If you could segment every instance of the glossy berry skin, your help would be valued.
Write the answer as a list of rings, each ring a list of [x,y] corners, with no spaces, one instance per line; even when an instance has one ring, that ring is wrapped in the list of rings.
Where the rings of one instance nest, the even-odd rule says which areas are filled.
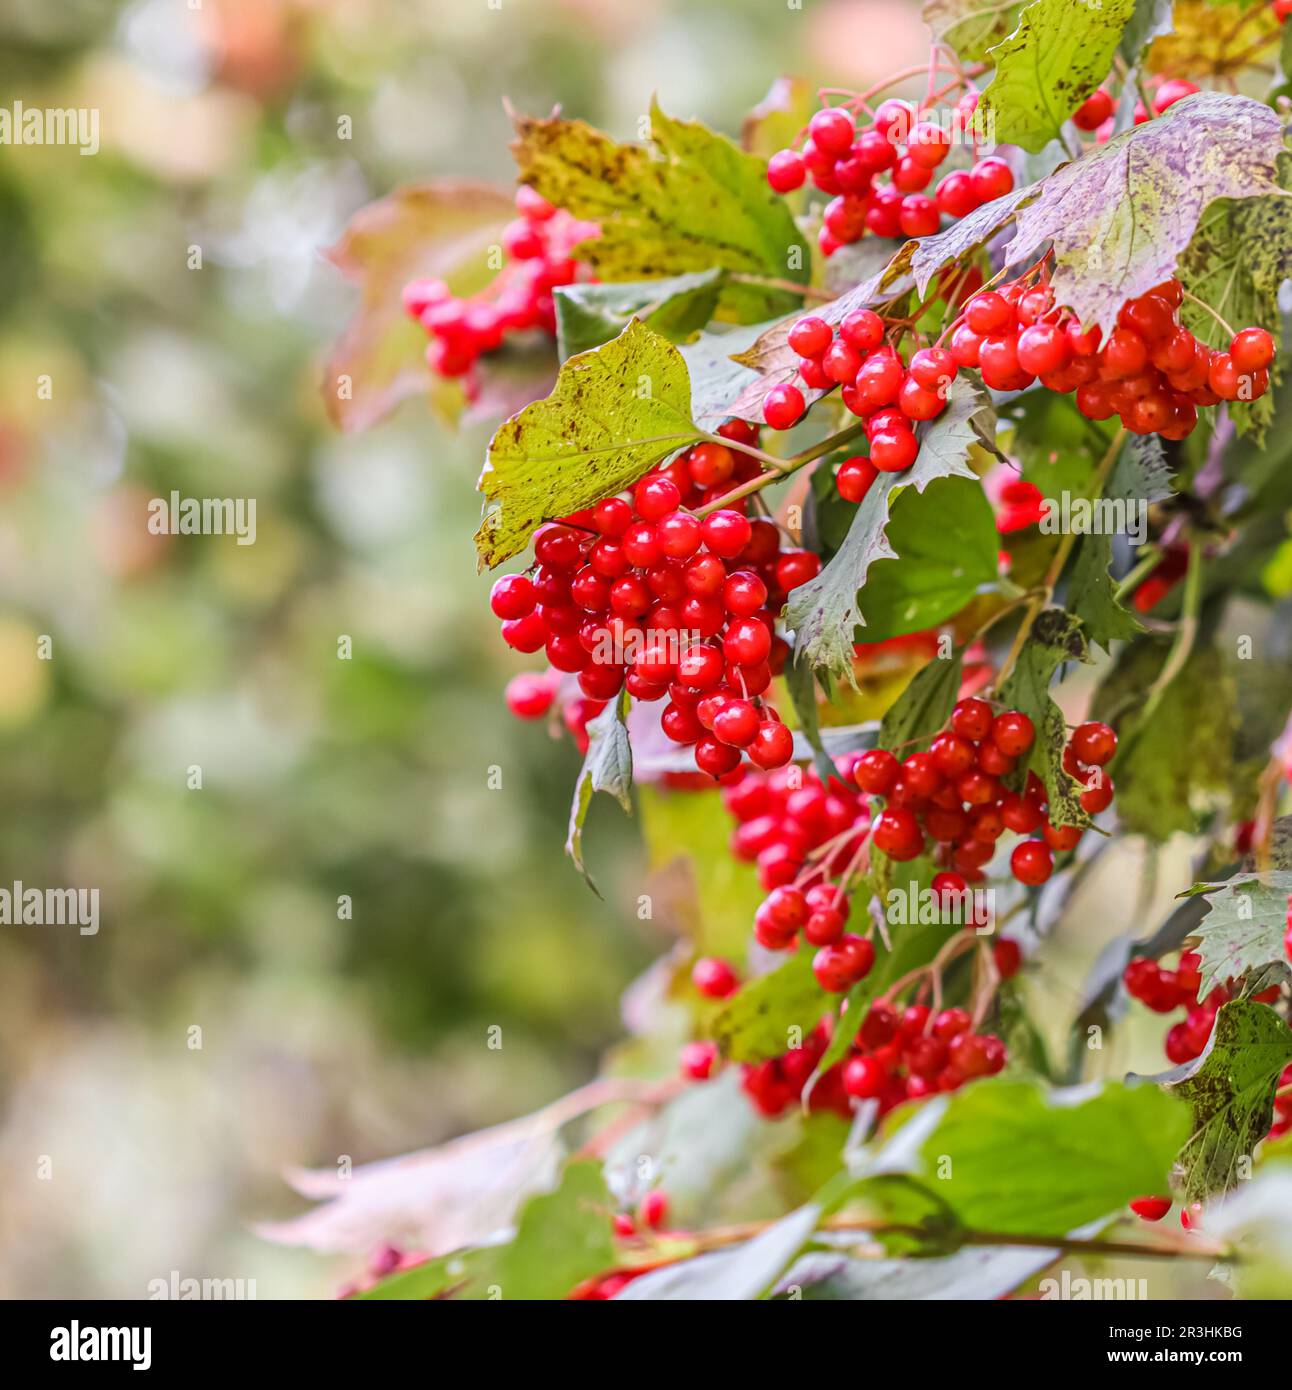
[[[836,158],[846,154],[850,149],[856,134],[853,119],[844,111],[838,108],[828,108],[816,113],[809,122],[809,133],[815,148]]]
[[[1098,89],[1088,97],[1071,117],[1074,125],[1082,131],[1091,132],[1096,130],[1113,115],[1114,105],[1111,95],[1102,89]]]
[[[892,788],[900,773],[900,764],[892,753],[883,749],[872,749],[864,753],[855,764],[853,773],[860,790],[875,795],[886,795]]]
[[[537,598],[533,584],[526,575],[506,575],[499,578],[491,588],[490,605],[493,612],[498,619],[509,620],[523,618],[534,610]]]
[[[953,709],[951,720],[952,731],[960,737],[973,742],[979,742],[988,736],[992,728],[993,715],[991,707],[986,701],[971,697],[957,702]]]
[[[845,501],[858,503],[862,501],[878,474],[877,470],[868,458],[856,455],[840,465],[835,481],[838,492]]]
[[[739,986],[739,981],[733,969],[727,961],[714,957],[703,957],[695,962],[692,971],[692,982],[698,992],[709,998],[722,999],[731,995]]]
[[[1053,870],[1053,862],[1050,850],[1043,841],[1026,840],[1016,846],[1011,856],[1011,870],[1015,878],[1026,886],[1039,886],[1049,878]]]
[[[800,356],[814,358],[820,357],[830,345],[833,339],[833,331],[827,321],[815,316],[806,316],[796,321],[789,330],[788,343],[792,350]]]
[[[874,843],[894,860],[905,861],[918,857],[924,847],[924,837],[914,813],[902,807],[890,806],[884,810],[874,823],[872,837]]]
[[[871,449],[870,456],[872,465],[880,472],[891,473],[903,472],[913,464],[919,452],[919,445],[913,432],[907,429],[892,429],[877,432],[870,440]]]
[[[806,402],[801,392],[791,384],[778,384],[768,391],[763,404],[763,417],[768,426],[777,430],[787,430],[800,419],[806,407]]]
[[[1253,327],[1238,331],[1232,340],[1229,352],[1230,359],[1237,370],[1243,373],[1252,373],[1270,366],[1274,358],[1275,348],[1272,336],[1263,328]]]
[[[1117,747],[1117,735],[1109,725],[1096,721],[1089,721],[1080,725],[1072,734],[1070,744],[1080,761],[1092,765],[1103,766],[1112,759]]]
[[[1132,1200],[1129,1204],[1130,1209],[1143,1220],[1154,1222],[1161,1220],[1171,1209],[1172,1201],[1170,1197],[1150,1196],[1144,1196]]]
[[[1014,184],[1013,174],[1004,160],[993,157],[980,161],[971,171],[970,175],[975,193],[981,202],[987,202],[1003,196],[1012,191]]]
[[[850,1059],[843,1068],[843,1084],[847,1094],[857,1099],[866,1100],[879,1098],[888,1083],[888,1072],[881,1062],[873,1056],[857,1056]]]
[[[784,194],[801,188],[806,178],[806,166],[801,155],[791,150],[782,150],[772,155],[768,163],[767,176],[768,182],[775,192]]]
[[[1034,726],[1028,716],[1018,711],[1007,711],[995,717],[992,727],[992,740],[1000,751],[1010,757],[1018,757],[1032,746],[1035,736]]]

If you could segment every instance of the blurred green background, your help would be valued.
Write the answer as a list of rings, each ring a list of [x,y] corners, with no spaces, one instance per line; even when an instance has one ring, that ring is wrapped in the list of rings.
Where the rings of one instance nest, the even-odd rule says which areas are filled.
[[[533,1108],[592,1074],[599,1051],[620,1033],[618,994],[668,940],[631,910],[643,866],[630,828],[598,815],[589,839],[607,900],[592,896],[560,854],[576,752],[506,715],[500,689],[525,662],[501,646],[474,568],[475,478],[488,430],[444,435],[419,401],[358,439],[331,434],[317,396],[323,357],[357,296],[320,257],[356,209],[401,182],[442,173],[511,180],[503,99],[540,114],[554,105],[631,138],[654,90],[668,110],[733,132],[776,75],[792,69],[832,84],[862,85],[927,53],[917,5],[896,0],[754,6],[739,0],[146,0],[131,4],[8,0],[0,12],[0,104],[97,109],[102,149],[0,145],[0,884],[98,887],[102,929],[0,926],[0,1296],[145,1296],[148,1281],[169,1275],[256,1278],[259,1297],[328,1293],[353,1264],[265,1244],[248,1223],[303,1209],[279,1177],[284,1166],[382,1158]],[[170,493],[257,498],[258,540],[149,535],[146,503]],[[505,1030],[502,1054],[484,1046],[493,1024]],[[337,660],[338,635],[352,637],[353,660]]]

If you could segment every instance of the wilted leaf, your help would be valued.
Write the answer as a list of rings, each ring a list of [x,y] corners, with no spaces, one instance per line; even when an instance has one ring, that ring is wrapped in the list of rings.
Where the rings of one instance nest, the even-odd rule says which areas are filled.
[[[1191,1131],[1179,1154],[1185,1200],[1194,1202],[1235,1186],[1242,1175],[1240,1166],[1269,1130],[1279,1075],[1292,1057],[1292,1030],[1270,1007],[1247,1001],[1234,1001],[1220,1007],[1211,1039],[1199,1059],[1151,1079],[1188,1103],[1193,1119]]]
[[[628,733],[624,721],[624,696],[611,702],[587,724],[588,748],[576,782],[571,809],[566,850],[590,887],[596,891],[596,887],[585,865],[582,850],[583,825],[592,796],[597,791],[608,792],[616,798],[625,811],[631,814],[632,756]]]
[[[482,183],[440,181],[408,186],[364,208],[352,218],[339,242],[325,253],[340,272],[361,285],[362,304],[335,346],[327,364],[323,392],[330,419],[339,428],[351,433],[367,428],[404,398],[428,389],[430,379],[424,356],[428,335],[404,311],[401,294],[406,283],[419,278],[444,279],[456,294],[474,293],[494,277],[485,257],[516,210],[508,190]]]

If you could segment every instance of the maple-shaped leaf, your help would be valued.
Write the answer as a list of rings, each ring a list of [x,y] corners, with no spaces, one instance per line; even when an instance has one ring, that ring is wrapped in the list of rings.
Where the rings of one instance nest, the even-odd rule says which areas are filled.
[[[1200,998],[1215,986],[1232,980],[1245,981],[1246,992],[1257,992],[1292,978],[1284,937],[1288,929],[1289,902],[1292,897],[1292,871],[1272,869],[1263,875],[1242,875],[1219,885],[1201,885],[1190,892],[1205,895],[1210,911],[1190,935],[1197,940],[1196,950],[1200,958]]]

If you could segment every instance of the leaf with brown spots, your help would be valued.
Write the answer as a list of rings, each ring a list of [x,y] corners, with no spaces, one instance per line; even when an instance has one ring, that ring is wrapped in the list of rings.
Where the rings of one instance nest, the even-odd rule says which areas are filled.
[[[1188,1103],[1193,1115],[1192,1131],[1177,1157],[1186,1201],[1202,1200],[1237,1186],[1258,1142],[1265,1137],[1271,1124],[1274,1098],[1282,1070],[1292,1057],[1292,1031],[1271,1007],[1246,1000],[1229,1002],[1220,1008],[1209,1043],[1200,1057],[1174,1070],[1149,1078]]]
[[[593,266],[600,281],[633,281],[721,268],[732,272],[807,283],[812,258],[787,205],[767,184],[764,163],[698,122],[678,121],[651,105],[651,147],[619,143],[582,121],[517,117],[513,150],[521,179],[558,206],[601,225],[601,235],[576,247],[576,254]],[[751,323],[791,309],[800,302],[797,295],[735,280],[723,288],[722,316]]]
[[[1135,8],[1135,0],[1102,0],[1097,4],[1079,3],[1075,0],[1037,0],[1021,11],[1016,30],[990,50],[989,60],[995,63],[994,77],[983,93],[975,115],[975,128],[989,141],[1015,144],[1035,154],[1060,135],[1064,123],[1107,75],[1124,30]]]
[[[481,568],[496,566],[524,549],[537,526],[580,510],[635,483],[655,462],[702,437],[690,416],[690,382],[685,360],[671,342],[633,319],[619,336],[599,349],[574,356],[563,365],[552,393],[503,423],[491,440],[479,488],[492,505],[475,537]]]
[[[1277,53],[1282,27],[1272,4],[1217,3],[1213,0],[1175,0],[1170,31],[1156,38],[1145,57],[1145,70],[1171,78],[1230,77],[1252,64],[1271,60]]]
[[[494,277],[486,256],[515,212],[510,191],[489,184],[446,180],[407,186],[361,209],[350,221],[341,239],[324,253],[343,274],[361,285],[362,304],[331,352],[322,389],[329,416],[335,426],[350,433],[366,429],[406,397],[434,386],[425,364],[426,332],[404,312],[400,293],[408,282],[421,278],[442,279],[458,294],[475,293]]]

